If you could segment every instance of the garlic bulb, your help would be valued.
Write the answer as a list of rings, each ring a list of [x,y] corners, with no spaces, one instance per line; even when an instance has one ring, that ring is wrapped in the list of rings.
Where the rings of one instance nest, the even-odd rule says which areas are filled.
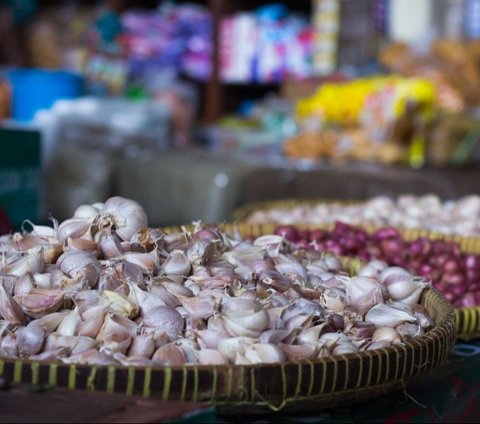
[[[128,241],[138,231],[147,227],[147,216],[143,208],[135,201],[118,197],[112,197],[106,201],[100,212],[100,226],[105,227],[113,227],[117,235],[123,240]]]

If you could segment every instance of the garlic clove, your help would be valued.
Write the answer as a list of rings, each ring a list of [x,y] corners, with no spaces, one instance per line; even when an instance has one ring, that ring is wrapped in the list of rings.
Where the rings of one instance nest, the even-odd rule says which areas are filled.
[[[74,212],[74,218],[81,219],[89,220],[93,222],[98,215],[99,211],[95,206],[89,205],[83,204],[85,205],[80,205]]]
[[[185,319],[185,330],[187,335],[189,331],[196,330],[205,330],[207,327],[205,320],[201,319],[194,319],[188,316]]]
[[[274,344],[278,344],[286,340],[287,343],[293,341],[294,338],[298,331],[299,330],[293,329],[271,329],[263,332],[260,336],[258,340],[262,343]]]
[[[380,327],[376,329],[372,336],[372,342],[379,342],[383,341],[387,342],[391,344],[397,344],[402,342],[400,334],[393,328],[383,326],[385,327]]]
[[[328,254],[323,258],[323,259],[328,271],[334,272],[336,273],[342,270],[342,266],[340,262],[335,256]]]
[[[265,310],[261,310],[253,313],[250,312],[240,311],[233,312],[223,316],[223,323],[227,333],[233,336],[238,336],[257,337],[268,328],[269,322],[269,318],[268,314]]]
[[[100,249],[101,254],[106,258],[114,258],[123,255],[123,249],[121,245],[120,239],[116,235],[112,234],[107,234],[102,236],[101,235],[98,245]]]
[[[163,284],[152,284],[149,288],[149,292],[154,296],[162,301],[162,303],[167,305],[173,307],[179,306],[181,303],[179,299],[180,296],[172,294],[173,293],[169,292]],[[184,287],[175,283],[171,283],[181,287],[184,288]],[[189,289],[185,289],[185,291],[187,290]]]
[[[95,340],[87,337],[79,336],[63,336],[58,334],[54,332],[47,337],[45,342],[44,351],[49,351],[61,348],[69,351],[71,356],[91,349],[96,345]]]
[[[33,355],[31,355],[27,358],[32,361],[49,362],[53,362],[61,358],[68,356],[71,350],[60,347],[59,348],[55,348],[51,350],[46,351]]]
[[[155,343],[152,335],[136,335],[133,339],[130,347],[128,351],[128,357],[136,357],[151,358],[155,350]]]
[[[262,310],[262,305],[258,301],[249,299],[237,299],[229,299],[223,302],[222,307],[222,312],[227,315],[233,313],[237,312],[242,311],[248,312],[249,311],[253,313]]]
[[[333,347],[332,352],[333,355],[341,355],[345,354],[358,352],[358,349],[352,342],[348,341],[341,341]]]
[[[90,308],[99,304],[100,299],[98,291],[92,290],[83,290],[75,294],[73,299],[75,304],[79,309],[80,314],[82,315]]]
[[[422,329],[427,330],[431,328],[435,325],[434,321],[427,313],[423,312],[415,311],[414,314],[415,319],[418,324]]]
[[[8,357],[17,358],[18,356],[18,351],[16,338],[14,334],[6,334],[0,338],[0,357]]]
[[[184,287],[188,289],[192,292],[194,296],[196,296],[200,293],[201,289],[200,285],[198,284],[194,281],[190,279],[189,279],[184,282]]]
[[[332,327],[334,331],[343,331],[345,328],[345,318],[340,314],[334,313],[330,313],[327,317],[327,323]]]
[[[250,360],[243,355],[237,352],[234,359],[233,363],[236,365],[250,365],[252,364],[251,360]]]
[[[353,340],[358,341],[356,340],[370,339],[373,335],[375,333],[376,329],[375,325],[371,323],[362,321],[355,321],[355,322],[347,324],[346,332],[351,338]]]
[[[245,350],[244,357],[252,363],[276,363],[285,361],[285,356],[281,349],[277,346],[272,344],[264,343],[256,343],[251,345],[246,345]]]
[[[143,324],[147,327],[164,330],[171,341],[179,338],[184,327],[184,320],[178,311],[168,306],[158,306],[150,311],[149,314],[143,317]]]
[[[73,279],[76,279],[83,284],[91,288],[95,286],[99,278],[101,270],[100,264],[96,258],[92,253],[81,251],[67,251],[58,258],[57,265],[60,270],[69,276]]]
[[[106,314],[106,308],[102,305],[93,307],[90,311],[95,311],[95,314],[91,314],[85,315],[84,313],[83,321],[78,325],[77,330],[78,335],[87,337],[96,338],[104,322]]]
[[[72,364],[93,365],[98,366],[113,365],[117,363],[117,361],[110,354],[103,352],[97,350],[92,348],[73,355],[68,358],[62,358],[62,362],[68,364]]]
[[[153,309],[159,306],[164,306],[165,302],[159,297],[150,292],[145,291],[140,288],[135,284],[131,284],[127,283],[129,290],[128,299],[138,306],[140,313],[142,317],[149,313]]]
[[[0,269],[0,272],[18,277],[20,277],[27,273],[31,273],[33,274],[41,272],[43,268],[44,264],[44,249],[41,247],[36,247],[27,251],[25,255],[21,255],[18,259]]]
[[[380,275],[381,270],[380,272],[377,268],[374,267],[369,264],[368,264],[361,268],[357,274],[357,276],[362,277],[377,279]]]
[[[285,241],[284,237],[277,235],[264,235],[256,238],[253,244],[254,246],[263,247],[267,253],[271,258],[277,257],[282,250]]]
[[[82,218],[72,218],[64,221],[58,226],[57,233],[58,242],[63,245],[69,238],[76,239],[81,237],[88,232],[91,226],[93,221],[89,218],[88,219]]]
[[[11,297],[9,293],[8,294],[3,285],[0,279],[0,316],[1,316],[10,323],[14,325],[26,325],[26,318],[24,312],[21,307],[14,298]]]
[[[350,342],[346,335],[342,333],[338,332],[328,332],[321,335],[318,341],[319,341],[320,345],[322,345],[331,350],[333,350],[338,344]]]
[[[219,315],[215,316],[215,315],[208,319],[207,326],[208,329],[215,330],[224,333],[226,333],[226,331],[223,320]]]
[[[43,289],[48,289],[52,288],[51,280],[52,281],[51,273],[37,273],[33,275],[34,284],[36,288]]]
[[[287,321],[284,321],[285,327],[285,328],[290,329],[298,329],[303,328],[305,329],[311,327],[313,324],[313,316],[303,315],[299,315],[293,317]]]
[[[209,240],[203,239],[194,241],[187,250],[187,257],[191,264],[195,266],[202,265],[208,262],[213,260],[216,254],[216,244]]]
[[[130,239],[130,243],[135,246],[140,246],[144,250],[148,252],[155,249],[163,250],[164,244],[164,239],[165,235],[160,229],[156,228],[144,228],[137,231]]]
[[[315,358],[318,352],[318,346],[313,343],[307,343],[298,345],[294,345],[281,343],[278,346],[284,353],[288,360],[295,361],[300,361]]]
[[[373,307],[369,310],[365,316],[365,321],[373,324],[378,327],[388,326],[389,327],[395,327],[403,323],[408,322],[415,322],[416,318],[411,314],[405,311],[400,310],[385,304],[380,304]]]
[[[120,364],[128,367],[132,366],[141,367],[150,367],[155,365],[155,363],[151,360],[144,357],[132,356],[127,357],[123,354],[119,352],[117,352],[113,354],[114,359],[117,360]]]
[[[400,274],[391,274],[387,281],[389,283],[384,283],[388,290],[390,295],[391,299],[395,301],[402,301],[407,298],[420,287],[419,282],[411,278],[407,278]],[[397,275],[399,278],[397,279]]]
[[[395,266],[383,269],[380,275],[380,283],[387,285],[392,281],[405,280],[413,279],[413,275],[403,268]]]
[[[400,334],[400,336],[408,340],[425,334],[425,332],[421,326],[415,323],[403,323],[396,327],[396,331]]]
[[[125,296],[119,293],[107,290],[103,290],[105,291],[100,295],[99,300],[100,305],[107,306],[110,311],[114,313],[122,315],[129,318],[134,318],[138,315],[139,311],[137,304],[133,302]]]
[[[311,327],[306,329],[302,329],[298,335],[297,339],[300,344],[304,344],[315,343],[319,341],[321,335],[325,333],[330,332],[333,330],[330,325],[326,323],[322,323],[322,324]]]
[[[283,328],[284,324],[282,318],[281,318],[283,313],[284,307],[273,307],[269,309],[267,309],[267,313],[269,317],[269,322],[268,329]]]
[[[346,293],[346,301],[349,309],[355,312],[362,314],[366,313],[369,309],[375,305],[381,304],[384,302],[384,298],[381,285],[375,280],[363,277],[353,277],[350,279],[346,280],[347,284]]]
[[[306,315],[314,317],[322,317],[324,313],[323,308],[317,303],[306,299],[300,298],[289,305],[284,311],[282,318],[285,321],[287,321],[294,317],[301,315]]]
[[[195,340],[187,338],[182,337],[182,338],[177,339],[174,343],[182,349],[184,353],[188,363],[196,363],[197,361],[196,357],[194,353],[195,351],[199,349],[199,346]]]
[[[162,267],[163,272],[168,275],[178,275],[187,276],[190,272],[191,268],[191,264],[189,260],[185,254],[180,250],[175,250],[170,253],[166,260],[163,262]]]
[[[40,318],[50,313],[55,312],[63,306],[64,298],[64,294],[61,290],[53,289],[46,290],[38,289],[33,289],[28,294],[21,296],[16,296],[15,298],[25,314],[33,318]]]
[[[188,288],[181,284],[176,283],[172,281],[167,278],[160,278],[162,279],[155,278],[153,281],[152,287],[157,284],[161,285],[170,293],[176,296],[192,297],[194,294],[191,289]],[[197,284],[190,280],[186,280],[191,282],[193,284]]]
[[[259,279],[262,283],[267,284],[271,286],[278,291],[283,292],[290,288],[292,285],[292,281],[286,276],[277,271],[273,270],[265,270],[260,273]]]
[[[417,305],[420,300],[420,298],[426,286],[427,285],[419,285],[421,286],[417,286],[417,288],[406,297],[401,300],[402,302],[411,306]]]
[[[158,265],[157,260],[148,253],[127,252],[122,256],[126,261],[132,264],[136,265],[141,268],[142,272],[146,274],[150,274],[154,272],[154,271]]]
[[[63,249],[62,246],[58,245],[43,245],[43,250],[44,260],[45,264],[55,264],[58,259],[59,256],[63,253]]]
[[[226,359],[218,350],[214,349],[201,349],[203,350],[196,351],[195,354],[198,360],[201,365],[226,365],[229,363]]]
[[[96,338],[97,342],[101,348],[106,349],[111,352],[117,352],[126,353],[137,330],[137,325],[133,322],[121,315],[107,315],[103,324]]]
[[[387,348],[391,346],[391,343],[383,340],[384,341],[374,341],[366,345],[365,350],[367,351],[379,349],[383,348]]]
[[[308,276],[307,271],[303,265],[298,262],[290,261],[286,263],[278,263],[275,267],[278,272],[288,277],[293,281],[304,281],[302,282],[308,281]]]
[[[158,348],[154,353],[152,359],[154,361],[162,361],[165,365],[176,366],[184,365],[187,361],[184,353],[182,349],[174,343],[170,343],[165,345]]]
[[[175,250],[184,249],[188,248],[188,241],[185,233],[181,232],[179,233],[175,233],[165,234],[164,239],[164,246],[167,252],[171,252]]]
[[[388,264],[384,261],[380,260],[373,260],[369,262],[368,265],[369,266],[375,269],[381,273],[381,272],[387,268],[388,268]]]
[[[218,350],[225,358],[231,362],[235,361],[235,360],[237,354],[243,355],[245,352],[245,347],[254,343],[254,339],[246,337],[232,337],[221,340],[218,344]]]
[[[243,248],[229,251],[223,253],[222,258],[228,263],[236,267],[243,265],[248,265],[253,262],[259,260],[263,260],[265,257],[265,252],[263,248],[259,246],[248,246]]]
[[[324,290],[320,298],[319,302],[321,306],[330,311],[340,314],[345,310],[346,302],[346,294],[345,290],[335,287],[331,287],[333,288],[328,288]]]
[[[60,312],[54,312],[46,315],[31,322],[29,325],[35,325],[41,327],[45,331],[46,335],[48,335],[56,330],[65,317],[69,313],[68,309]]]
[[[37,325],[31,325],[21,328],[15,333],[18,350],[20,357],[26,357],[37,354],[41,349],[43,345],[46,334],[43,328]]]
[[[65,315],[65,316],[58,326],[56,332],[61,335],[66,336],[73,336],[76,332],[77,328],[82,321],[77,307],[71,311]]]
[[[219,341],[229,336],[225,332],[209,329],[205,329],[203,330],[194,330],[194,334],[200,347],[203,349],[217,349]]]
[[[245,280],[250,280],[255,277],[255,273],[253,269],[248,266],[244,265],[240,265],[236,267],[235,267],[234,271],[236,275]]]
[[[194,319],[207,319],[214,314],[217,307],[217,303],[214,297],[210,296],[205,296],[203,297],[179,297],[180,300],[184,308],[186,309],[189,316]]]

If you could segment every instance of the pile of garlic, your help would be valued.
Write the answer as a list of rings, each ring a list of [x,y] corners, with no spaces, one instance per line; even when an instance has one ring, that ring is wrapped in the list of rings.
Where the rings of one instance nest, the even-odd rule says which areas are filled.
[[[480,195],[470,195],[456,200],[442,201],[438,196],[430,194],[421,196],[408,195],[404,194],[394,199],[384,196],[378,196],[361,203],[348,205],[337,203],[323,203],[316,205],[301,205],[287,209],[283,208],[255,211],[246,219],[250,223],[273,223],[281,225],[296,225],[303,223],[314,225],[322,225],[329,224],[339,221],[356,226],[374,226],[379,227],[388,226],[425,229],[446,234],[456,234],[464,236],[480,235]]]
[[[342,270],[337,258],[314,251],[295,251],[281,236],[265,235],[252,240],[234,240],[217,228],[196,226],[195,231],[166,234],[158,229],[148,228],[146,214],[135,201],[114,197],[101,204],[79,206],[73,218],[51,227],[33,225],[30,233],[0,237],[0,356],[5,357],[79,364],[168,365],[197,364],[250,364],[309,359],[386,347],[423,334],[434,324],[418,301],[427,283],[414,277],[402,268],[390,267],[380,261],[371,262],[352,278]]]

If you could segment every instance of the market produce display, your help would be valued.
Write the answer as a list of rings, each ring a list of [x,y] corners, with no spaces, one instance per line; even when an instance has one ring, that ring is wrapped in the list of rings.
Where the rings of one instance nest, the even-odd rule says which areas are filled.
[[[370,234],[363,229],[339,222],[337,222],[333,230],[298,230],[295,226],[289,225],[280,226],[276,229],[275,233],[283,236],[297,248],[313,248],[321,252],[330,252],[334,254],[346,256],[354,256],[366,261],[377,259],[382,260],[391,265],[404,267],[414,274],[419,275],[432,280],[433,285],[454,305],[458,307],[472,307],[480,304],[480,255],[462,253],[457,243],[422,238],[412,241],[405,241],[397,229],[388,227],[376,231]],[[369,276],[372,271],[368,264],[360,273],[361,276]]]
[[[455,234],[465,236],[475,236],[480,235],[480,196],[476,195],[466,196],[457,200],[442,201],[437,195],[428,194],[423,196],[405,195],[398,196],[395,200],[384,196],[377,196],[363,202],[348,203],[336,202],[300,203],[296,206],[287,208],[283,207],[253,210],[246,218],[248,223],[304,224],[321,226],[339,221],[352,225],[358,225],[368,227],[376,227],[391,226],[401,228],[411,228],[428,230],[445,234]]]
[[[325,157],[340,160],[350,159],[367,160],[377,160],[387,163],[407,161],[412,153],[410,149],[414,141],[425,143],[419,137],[424,137],[423,131],[428,122],[432,119],[436,96],[435,87],[426,79],[397,77],[393,75],[354,79],[349,81],[323,83],[313,95],[299,100],[296,105],[296,115],[300,128],[299,134],[286,141],[283,151],[289,156],[295,158],[308,158],[312,159]]]
[[[31,224],[32,232],[1,237],[0,244],[2,266],[0,270],[0,356],[45,361],[94,365],[118,364],[143,366],[197,364],[255,364],[319,358],[386,347],[423,335],[434,326],[433,320],[419,303],[422,292],[429,284],[427,279],[419,278],[399,266],[390,267],[383,261],[372,261],[355,277],[344,273],[337,257],[310,250],[296,250],[280,235],[264,235],[250,240],[232,239],[218,228],[197,226],[192,232],[165,233],[147,226],[147,217],[139,203],[114,196],[103,203],[79,206],[72,218],[51,227]]]

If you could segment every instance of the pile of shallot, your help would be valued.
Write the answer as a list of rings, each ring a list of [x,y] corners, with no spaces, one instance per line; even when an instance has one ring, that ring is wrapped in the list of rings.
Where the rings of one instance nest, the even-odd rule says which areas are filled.
[[[329,252],[337,255],[357,257],[364,261],[379,259],[389,264],[403,267],[412,273],[430,279],[433,286],[439,290],[456,307],[472,307],[480,304],[480,256],[461,252],[459,245],[455,243],[442,240],[430,240],[422,237],[412,241],[405,241],[397,229],[390,227],[385,227],[369,234],[364,229],[343,223],[337,222],[332,230],[312,229],[299,229],[291,225],[278,226],[275,230],[275,234],[282,235],[297,248],[313,248],[321,252]]]
[[[460,199],[442,202],[438,196],[429,194],[424,196],[402,195],[395,200],[384,196],[375,197],[361,203],[349,205],[334,203],[323,203],[316,205],[300,205],[293,208],[283,208],[255,211],[246,219],[250,223],[274,223],[280,225],[292,224],[296,225],[301,223],[321,226],[339,221],[352,225],[372,226],[379,227],[388,226],[423,229],[448,234],[456,234],[464,236],[480,235],[480,196],[474,195],[466,196]]]
[[[435,325],[419,302],[422,291],[430,284],[399,267],[389,267],[382,261],[372,261],[361,270],[358,276],[350,276],[342,270],[338,258],[312,250],[296,250],[280,235],[266,235],[250,240],[232,239],[218,228],[196,225],[194,230],[167,234],[158,229],[148,228],[146,212],[134,201],[113,196],[104,203],[80,206],[72,218],[52,227],[32,225],[31,233],[18,233],[0,238],[0,356],[5,357],[79,364],[115,364],[143,366],[197,364],[254,364],[309,359],[387,347],[424,334]]]

